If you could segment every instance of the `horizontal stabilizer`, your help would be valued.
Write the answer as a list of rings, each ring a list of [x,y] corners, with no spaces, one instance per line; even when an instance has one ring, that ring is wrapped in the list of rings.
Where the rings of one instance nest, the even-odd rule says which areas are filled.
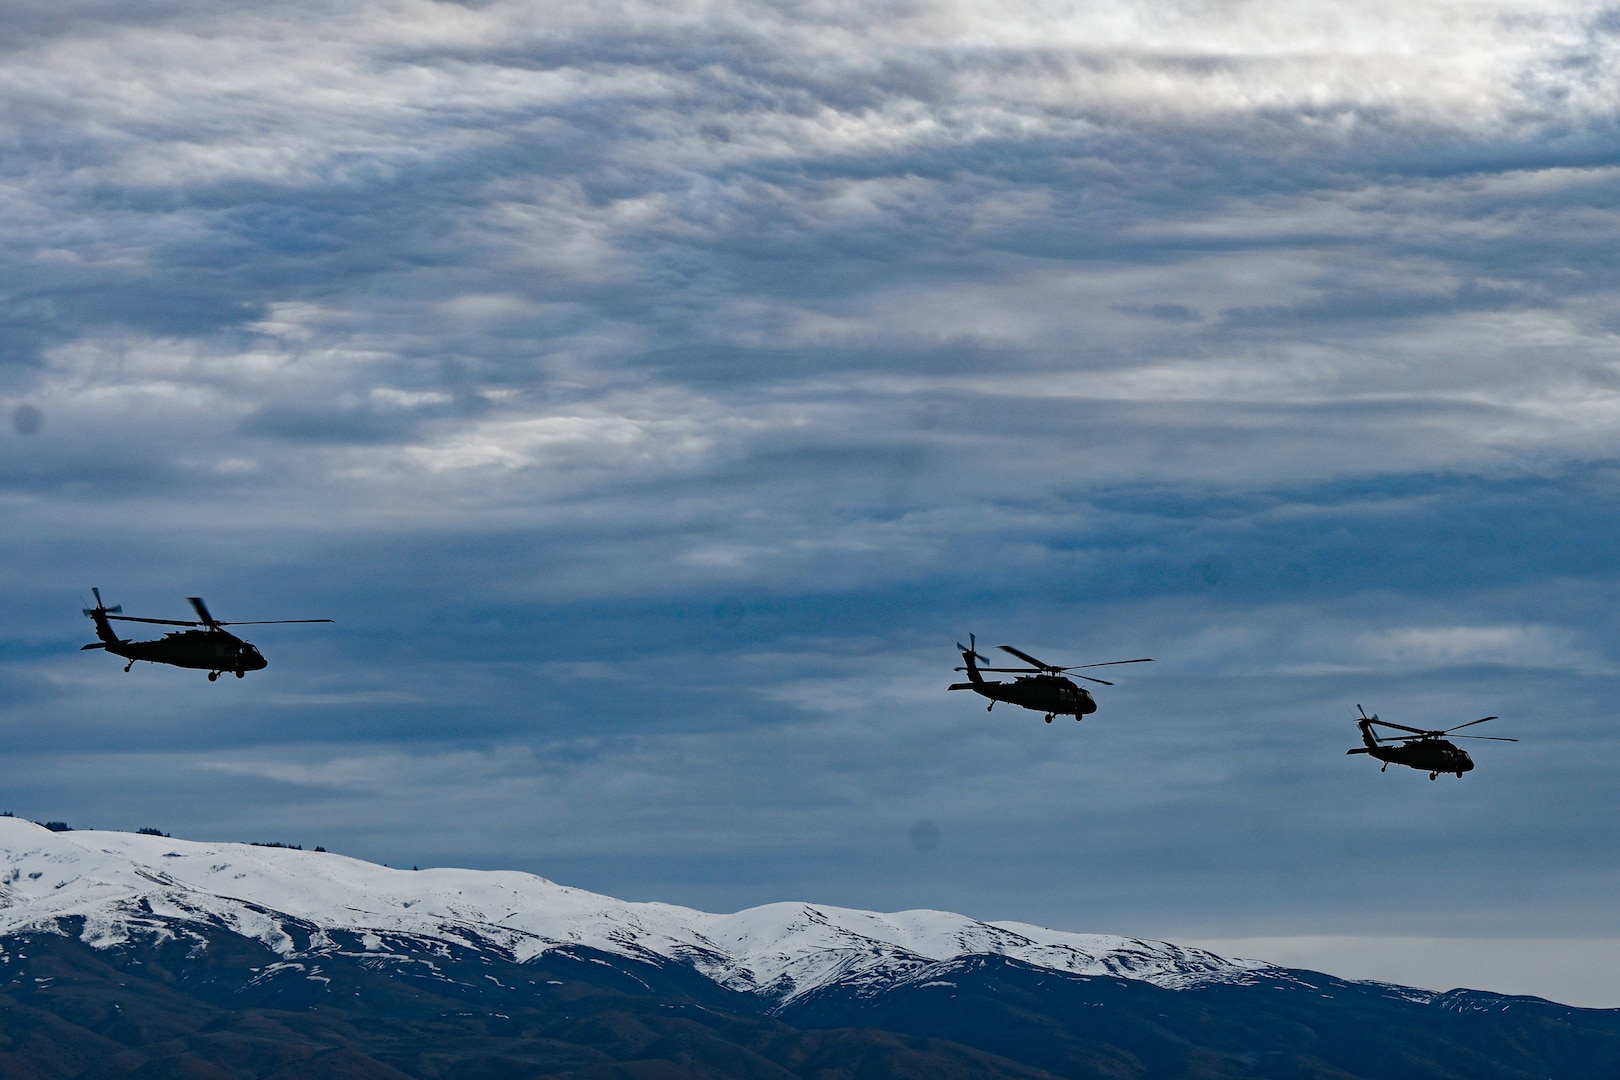
[[[1346,755],[1361,754],[1367,754],[1370,752],[1368,748],[1364,747],[1358,747],[1346,751]]]
[[[950,691],[958,690],[973,689],[975,685],[970,682],[968,683],[959,683],[950,685],[947,689]]]
[[[104,649],[106,644],[98,642],[96,643],[92,643],[81,646],[81,651],[96,649]]]

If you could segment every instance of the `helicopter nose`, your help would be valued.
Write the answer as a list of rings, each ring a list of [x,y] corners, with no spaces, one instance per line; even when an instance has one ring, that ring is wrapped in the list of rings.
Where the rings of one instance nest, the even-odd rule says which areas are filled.
[[[250,646],[246,651],[244,668],[248,670],[261,670],[267,667],[267,662],[259,651],[255,648]]]

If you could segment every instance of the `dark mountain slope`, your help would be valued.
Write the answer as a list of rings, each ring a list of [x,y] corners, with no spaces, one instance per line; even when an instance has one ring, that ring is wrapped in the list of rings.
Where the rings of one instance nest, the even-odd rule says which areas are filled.
[[[1077,977],[999,957],[979,957],[938,966],[929,977],[870,995],[830,986],[791,1004],[778,1015],[800,1027],[869,1026],[913,1035],[947,1038],[1066,1076],[1255,1078],[1364,1077],[1373,1080],[1545,1080],[1550,1077],[1620,1078],[1620,1010],[1581,1010],[1536,999],[1457,991],[1441,996],[1300,971],[1261,976],[1248,985],[1219,984],[1174,991],[1135,980]]]
[[[580,950],[555,950],[522,964],[489,948],[454,948],[440,942],[390,938],[383,953],[340,938],[322,954],[291,962],[254,940],[221,930],[196,940],[147,940],[96,949],[81,941],[82,925],[69,921],[66,936],[39,932],[6,938],[0,989],[0,1080],[133,1077],[484,1080],[534,1078],[808,1080],[1036,1080],[1044,1077],[1299,1080],[1609,1080],[1620,1075],[1620,1011],[1573,1009],[1538,1000],[1461,992],[1440,997],[1298,971],[1243,984],[1172,990],[1132,979],[1072,976],[997,956],[937,965],[923,976],[886,989],[826,987],[772,1014],[769,999],[724,989],[687,965]],[[311,927],[292,927],[302,949]]]
[[[654,1080],[725,1077],[789,1080],[793,1078],[926,1077],[967,1080],[1033,1080],[1048,1074],[948,1040],[868,1030],[800,1030],[768,1015],[764,999],[725,990],[685,965],[642,963],[601,953],[555,951],[523,965],[484,951],[447,949],[440,943],[412,950],[393,940],[388,958],[362,952],[325,954],[316,963],[288,963],[253,940],[226,933],[209,935],[206,949],[173,940],[93,949],[77,938],[80,927],[69,925],[69,936],[37,934],[9,938],[0,997],[0,1078],[139,1077],[234,1078],[327,1077],[468,1079],[533,1077],[636,1078]]]

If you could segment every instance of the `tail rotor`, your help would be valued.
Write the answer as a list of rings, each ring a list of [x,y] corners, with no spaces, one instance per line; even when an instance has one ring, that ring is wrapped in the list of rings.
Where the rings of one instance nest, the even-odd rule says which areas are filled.
[[[121,604],[110,608],[106,606],[97,587],[92,587],[92,592],[95,598],[95,607],[82,609],[83,614],[91,618],[94,623],[98,642],[84,646],[80,650],[99,648],[121,644],[121,641],[113,630],[108,617],[117,617],[122,610]]]
[[[94,618],[98,615],[117,614],[122,612],[121,604],[109,608],[105,606],[98,587],[91,587],[97,605],[93,608],[85,608],[81,610],[84,615]]]
[[[970,632],[970,645],[966,647],[962,646],[960,642],[956,642],[956,647],[962,654],[965,660],[975,660],[979,662],[988,663],[988,658],[976,652],[976,636]]]

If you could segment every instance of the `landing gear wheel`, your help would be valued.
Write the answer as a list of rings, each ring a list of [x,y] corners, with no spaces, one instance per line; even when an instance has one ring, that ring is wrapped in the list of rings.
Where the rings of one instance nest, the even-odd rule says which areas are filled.
[[[1047,724],[1052,724],[1055,714],[1047,714],[1044,719]]]
[[[1432,781],[1436,780],[1438,773],[1436,772],[1431,772],[1429,776],[1430,780]]]
[[[131,670],[133,666],[134,660],[130,660],[124,669],[124,672],[127,673]]]
[[[239,669],[235,671],[235,677],[239,679],[244,678],[245,674],[244,670]]]
[[[211,683],[217,681],[220,673],[216,671],[208,672],[208,679]]]

